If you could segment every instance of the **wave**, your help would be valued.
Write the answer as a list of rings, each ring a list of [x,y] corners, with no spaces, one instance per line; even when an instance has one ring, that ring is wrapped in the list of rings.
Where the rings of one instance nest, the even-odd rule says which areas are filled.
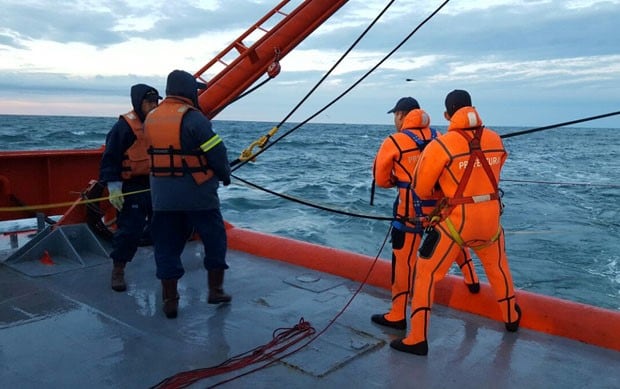
[[[620,251],[620,150],[615,130],[565,128],[505,139],[509,154],[501,182],[505,207],[502,223],[505,229],[508,255],[517,287],[536,292],[618,310]],[[393,132],[393,125],[306,124],[260,155],[255,162],[244,164],[234,174],[255,184],[320,205],[353,213],[389,216],[396,191],[376,188],[374,207],[369,204],[374,156],[384,138]],[[303,240],[390,260],[390,248],[381,246],[390,228],[389,222],[347,216],[284,200],[233,180],[233,184],[220,190],[223,214],[228,221],[238,226]],[[118,118],[111,118],[0,115],[0,147],[7,150],[98,148],[105,143],[105,135]],[[214,130],[224,139],[232,161],[253,141],[271,129],[276,123],[221,121],[213,121]],[[502,134],[520,129],[495,127]],[[288,130],[283,127],[272,142]]]

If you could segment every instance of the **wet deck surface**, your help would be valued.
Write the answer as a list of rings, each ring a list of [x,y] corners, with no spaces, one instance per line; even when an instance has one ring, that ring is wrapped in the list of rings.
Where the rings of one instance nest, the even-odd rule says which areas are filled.
[[[6,388],[148,388],[173,375],[193,369],[211,367],[271,341],[274,329],[295,326],[302,317],[320,333],[345,306],[360,286],[357,282],[236,251],[229,251],[225,290],[234,296],[230,305],[207,305],[206,274],[202,266],[200,244],[189,242],[184,253],[186,273],[178,285],[181,297],[178,319],[166,319],[161,310],[161,289],[155,273],[151,247],[143,247],[127,269],[128,292],[118,293],[109,288],[110,262],[103,261],[78,269],[42,276],[28,276],[12,266],[0,265],[0,386]],[[226,388],[406,388],[410,387],[429,388],[620,388],[620,353],[570,340],[523,329],[516,333],[506,333],[502,323],[436,305],[433,310],[428,357],[423,357],[397,352],[389,347],[390,340],[404,335],[403,331],[385,329],[370,322],[371,314],[384,311],[388,306],[388,290],[365,286],[335,323],[305,348],[266,368],[221,385]],[[190,387],[202,388],[211,386],[259,366],[252,365],[244,369],[199,381]]]

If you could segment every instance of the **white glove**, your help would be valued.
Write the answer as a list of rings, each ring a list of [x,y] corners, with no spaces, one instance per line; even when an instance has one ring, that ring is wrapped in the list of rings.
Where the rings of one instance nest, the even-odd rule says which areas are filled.
[[[107,182],[107,186],[109,194],[109,201],[119,212],[123,206],[124,200],[122,192],[122,182],[118,181],[113,182]]]

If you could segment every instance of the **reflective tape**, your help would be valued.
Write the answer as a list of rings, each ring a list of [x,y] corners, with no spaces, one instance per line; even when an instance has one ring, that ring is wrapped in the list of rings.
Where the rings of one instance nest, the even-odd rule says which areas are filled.
[[[207,152],[218,144],[222,142],[222,139],[216,134],[208,140],[201,145],[200,148],[203,152]]]

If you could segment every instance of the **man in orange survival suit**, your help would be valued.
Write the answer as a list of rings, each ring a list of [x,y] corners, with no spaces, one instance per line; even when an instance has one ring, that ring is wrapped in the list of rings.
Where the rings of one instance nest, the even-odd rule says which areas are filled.
[[[407,337],[392,341],[390,346],[400,351],[421,355],[428,354],[427,334],[434,293],[435,283],[443,277],[463,247],[472,248],[480,259],[500,306],[503,320],[508,331],[517,331],[521,315],[520,307],[516,304],[513,282],[505,252],[504,233],[500,223],[501,207],[498,185],[501,169],[507,156],[500,137],[493,130],[485,128],[476,110],[472,107],[469,93],[463,90],[454,90],[448,94],[445,101],[446,111],[445,116],[450,122],[447,133],[427,146],[416,168],[413,184],[415,192],[422,197],[430,197],[438,184],[444,195],[442,211],[434,228],[427,230],[420,248],[415,273],[415,287],[412,298],[411,328]]]
[[[402,97],[388,113],[393,113],[396,132],[385,139],[380,148],[374,161],[373,174],[376,184],[385,188],[398,187],[398,193],[394,205],[394,219],[392,223],[392,304],[389,313],[372,315],[371,320],[378,324],[398,329],[406,329],[406,311],[412,287],[412,277],[423,229],[420,218],[435,208],[437,198],[429,199],[420,199],[411,189],[413,172],[422,150],[437,134],[436,130],[429,128],[430,119],[426,112],[420,109],[418,102],[413,97]],[[480,287],[476,273],[467,250],[463,250],[456,260],[463,272],[466,283],[472,293],[477,293]]]

